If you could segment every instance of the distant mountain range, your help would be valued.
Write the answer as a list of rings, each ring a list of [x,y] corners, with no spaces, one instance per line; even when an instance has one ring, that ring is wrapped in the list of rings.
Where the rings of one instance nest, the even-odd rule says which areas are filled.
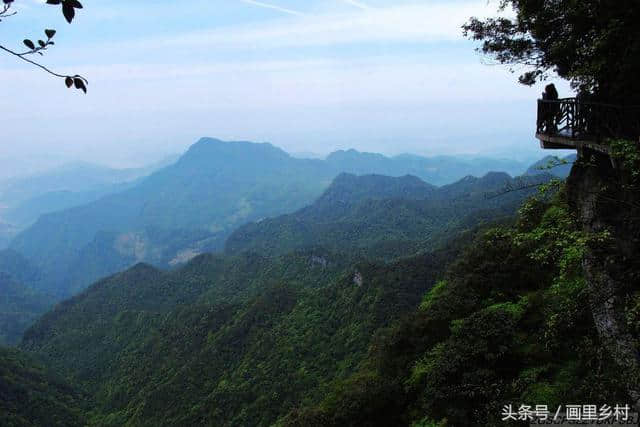
[[[167,269],[179,267],[200,254],[226,250],[230,254],[252,251],[271,256],[311,246],[322,246],[333,251],[351,251],[354,255],[390,259],[437,247],[457,233],[472,228],[479,223],[497,221],[512,215],[516,207],[533,189],[506,193],[496,198],[490,195],[527,183],[544,182],[552,176],[543,172],[527,178],[515,179],[503,172],[484,173],[480,179],[469,175],[452,184],[437,187],[416,176],[407,175],[408,170],[432,175],[437,168],[426,167],[434,160],[408,156],[389,157],[351,151],[333,153],[326,160],[294,158],[272,145],[246,142],[227,142],[205,138],[196,143],[177,161],[151,174],[128,183],[107,185],[103,188],[122,189],[74,207],[43,215],[13,240],[8,251],[0,251],[0,272],[6,274],[14,296],[25,305],[24,315],[6,315],[6,342],[14,342],[23,330],[36,316],[42,300],[49,304],[81,291],[94,281],[143,262]],[[26,206],[51,197],[43,206],[53,207],[56,193],[46,193],[21,204]],[[92,191],[79,184],[67,196],[77,202]],[[116,178],[99,169],[93,183]],[[0,311],[16,313],[15,308],[7,301]],[[372,174],[380,171],[398,173],[397,177]],[[369,175],[357,176],[342,170],[365,172]],[[453,159],[451,164],[461,165],[470,161]]]
[[[547,156],[530,166],[526,171],[526,175],[549,174],[559,178],[566,178],[569,176],[571,169],[577,158],[576,153],[562,158],[555,156]]]
[[[196,425],[212,422],[221,425],[325,425],[324,402],[328,391],[356,390],[337,413],[350,418],[378,417],[365,411],[369,404],[394,406],[396,395],[412,394],[404,380],[396,390],[394,382],[374,383],[363,368],[394,372],[396,366],[428,364],[433,354],[414,350],[426,340],[437,342],[456,332],[458,315],[484,304],[488,314],[524,313],[513,304],[495,304],[511,298],[522,282],[536,284],[546,267],[530,256],[538,251],[529,240],[516,243],[534,220],[561,214],[562,210],[540,210],[547,196],[528,202],[518,221],[513,216],[524,200],[555,176],[534,167],[531,174],[515,178],[504,172],[489,172],[437,187],[413,175],[391,176],[340,172],[327,160],[295,159],[271,145],[203,140],[194,145],[179,161],[135,183],[128,189],[64,211],[45,215],[13,242],[10,250],[0,251],[0,311],[0,343],[17,343],[23,352],[0,351],[0,382],[5,382],[10,405],[0,398],[0,423],[20,418],[40,424],[45,410],[63,425]],[[436,304],[436,314],[423,324],[415,322],[416,308]],[[473,348],[486,331],[485,322],[468,321]],[[539,299],[556,296],[531,292],[518,305],[535,307]],[[76,293],[36,320],[46,308],[38,305]],[[34,411],[18,399],[23,382]],[[490,325],[498,335],[506,319],[498,316]],[[466,375],[464,359],[458,360],[455,346],[450,356]],[[486,232],[487,226],[498,223],[514,225]],[[401,355],[391,360],[376,358],[391,351]],[[543,311],[537,311],[533,320],[545,326]],[[374,168],[375,155],[364,154],[365,163]],[[297,419],[319,419],[314,423],[289,424]],[[86,287],[87,281],[121,270]],[[449,292],[448,278],[462,284]],[[542,234],[536,229],[529,236],[536,243]],[[28,357],[29,353],[47,366],[47,371]]]
[[[392,157],[387,157],[380,154],[370,153],[361,153],[355,150],[337,151],[329,155],[326,160],[336,171],[350,173],[358,175],[369,174],[377,174],[391,176],[413,175],[433,185],[439,186],[452,183],[468,175],[477,176],[482,176],[489,172],[496,171],[505,172],[512,176],[518,176],[523,174],[529,165],[518,161],[478,157],[454,156],[443,156],[425,157],[409,154],[403,154]]]
[[[145,167],[125,169],[117,169],[89,163],[79,162],[65,165],[47,172],[25,177],[6,180],[0,182],[0,224],[0,248],[4,247],[16,233],[35,222],[41,215],[88,203],[109,194],[119,192],[134,185],[136,180],[149,174],[176,161],[178,157],[168,157],[163,160]]]
[[[25,177],[0,181],[0,201],[5,204],[17,205],[22,202],[50,193],[65,191],[79,193],[89,191],[94,191],[98,188],[131,181],[147,175],[176,161],[177,157],[169,157],[161,161],[141,168],[118,169],[90,163],[82,162],[70,163],[43,173]]]
[[[467,177],[455,183],[438,188],[409,175],[397,178],[378,175],[357,176],[343,173],[336,178],[328,189],[312,204],[294,213],[245,225],[233,232],[226,242],[226,251],[232,253],[255,251],[265,254],[283,254],[302,247],[317,245],[337,251],[354,251],[368,257],[393,258],[412,254],[418,250],[433,249],[471,224],[475,226],[483,221],[494,222],[513,215],[523,200],[537,190],[531,185],[550,181],[551,175],[543,174],[517,179],[505,173],[492,172],[481,178]],[[498,197],[488,197],[506,188],[516,188],[527,187],[520,191],[506,193]]]
[[[229,143],[210,139],[203,139],[191,147],[177,162],[141,180],[129,189],[71,209],[42,216],[34,225],[17,236],[9,246],[35,262],[52,281],[53,289],[63,296],[76,292],[98,278],[137,262],[146,261],[162,267],[185,261],[200,253],[221,248],[228,233],[234,228],[244,223],[298,209],[312,200],[329,184],[332,174],[321,161],[295,159],[273,145],[242,142]]]
[[[34,262],[50,280],[46,290],[65,295],[76,292],[95,280],[141,261],[164,267],[175,266],[202,252],[221,250],[228,235],[236,228],[244,224],[298,210],[316,199],[339,173],[374,173],[396,176],[412,174],[421,179],[441,183],[475,173],[485,173],[492,169],[513,171],[527,169],[518,163],[483,159],[475,161],[450,157],[428,158],[406,155],[389,158],[378,154],[362,153],[352,150],[335,152],[323,160],[294,158],[271,144],[258,144],[247,142],[226,142],[205,137],[195,144],[176,162],[116,192],[69,209],[41,216],[35,224],[17,236],[9,246]],[[45,196],[31,200],[34,205]]]
[[[203,418],[221,425],[271,425],[304,402],[322,399],[324,389],[354,373],[368,353],[389,331],[388,327],[414,309],[466,243],[473,240],[483,222],[505,221],[533,190],[527,185],[549,181],[551,175],[538,175],[518,181],[505,173],[493,172],[480,178],[468,177],[444,187],[435,187],[415,177],[339,174],[315,202],[299,211],[243,226],[228,239],[226,254],[201,254],[173,271],[162,271],[144,263],[102,280],[48,312],[26,332],[20,348],[34,353],[97,399],[93,422],[97,425],[198,425]],[[521,184],[527,188],[488,198],[505,187]],[[433,240],[444,244],[436,250]]]

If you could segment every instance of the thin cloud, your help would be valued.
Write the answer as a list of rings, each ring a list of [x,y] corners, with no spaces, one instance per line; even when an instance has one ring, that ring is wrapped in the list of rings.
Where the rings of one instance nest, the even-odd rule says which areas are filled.
[[[351,5],[360,9],[366,10],[371,9],[371,7],[365,4],[355,0],[341,0],[344,1],[346,3]]]
[[[140,40],[128,43],[131,48],[139,47],[148,51],[150,46],[157,46],[163,49],[172,46],[199,48],[203,46],[221,48],[226,47],[236,49],[246,47],[274,48],[295,47],[334,46],[358,43],[372,43],[385,42],[390,43],[458,41],[463,39],[460,28],[471,16],[484,17],[495,13],[494,8],[482,3],[473,3],[453,4],[441,3],[371,8],[359,12],[338,14],[306,15],[300,20],[283,22],[279,21],[248,26],[222,27],[148,40]],[[241,1],[254,3],[254,0]]]
[[[274,10],[287,14],[298,16],[307,16],[304,13],[290,9],[271,4],[261,2],[253,0],[239,0],[244,3],[249,4],[263,8]]]

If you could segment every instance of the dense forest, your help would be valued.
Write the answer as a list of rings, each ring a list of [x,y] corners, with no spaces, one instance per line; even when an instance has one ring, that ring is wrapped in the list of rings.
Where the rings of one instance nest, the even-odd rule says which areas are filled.
[[[446,266],[478,231],[463,221],[449,230],[450,240],[434,251],[416,244],[416,252],[396,252],[396,260],[379,261],[367,256],[368,251],[338,251],[338,247],[349,248],[350,236],[336,237],[333,247],[309,246],[307,240],[273,240],[283,246],[269,254],[242,250],[237,254],[201,255],[174,272],[163,272],[143,264],[93,285],[83,293],[57,306],[27,331],[20,347],[45,359],[47,364],[62,372],[97,400],[92,421],[100,425],[145,424],[189,425],[202,422],[229,425],[270,425],[304,402],[315,403],[339,380],[347,380],[363,361],[375,335],[416,308],[427,291],[438,281]],[[340,210],[344,199],[335,195],[362,193],[353,201],[386,201],[383,206],[412,201],[401,197],[433,197],[434,188],[415,178],[363,177],[341,176],[310,209]],[[511,178],[498,174],[485,180],[467,179],[452,192],[464,200],[475,200],[476,194],[498,190]],[[354,226],[363,231],[358,246],[365,249],[370,240],[367,230],[379,227],[368,216],[352,216]],[[408,212],[407,217],[418,224],[426,209]],[[270,222],[262,221],[256,226],[272,229]],[[459,208],[458,215],[463,216],[468,210]],[[299,241],[299,248],[292,248],[292,241]],[[383,216],[393,225],[392,215]],[[209,402],[216,402],[214,415]],[[375,183],[364,190],[366,181]],[[516,191],[519,200],[525,196]]]
[[[626,402],[625,376],[603,345],[592,319],[582,260],[587,247],[604,244],[607,234],[584,234],[568,200],[566,186],[553,180],[522,205],[514,221],[462,230],[440,248],[385,263],[318,247],[294,250],[285,255],[267,256],[245,251],[236,255],[201,255],[176,272],[163,272],[143,264],[99,282],[49,313],[25,334],[21,347],[64,375],[95,402],[85,416],[95,425],[457,425],[500,425],[502,405],[535,402],[553,407],[569,401]],[[637,294],[626,315],[637,336],[640,323]]]
[[[11,249],[0,250],[0,271],[14,284],[11,297],[0,301],[0,343],[16,344],[27,327],[65,295],[79,292],[94,281],[142,262],[164,269],[178,268],[201,253],[254,251],[268,255],[285,254],[298,248],[315,245],[339,251],[356,250],[365,256],[389,259],[438,246],[453,232],[475,223],[512,215],[532,188],[495,198],[488,198],[506,187],[526,186],[552,179],[545,169],[535,169],[537,173],[514,178],[505,173],[489,173],[479,179],[470,176],[439,188],[410,175],[398,177],[340,174],[321,191],[330,170],[324,162],[295,159],[269,144],[232,143],[203,139],[192,147],[178,162],[159,171],[126,190],[78,207],[43,216],[36,224],[17,237]],[[234,221],[247,223],[234,232],[209,221],[223,211]],[[289,215],[266,218],[262,216],[292,210],[318,190],[319,196],[315,202]],[[170,218],[180,219],[179,228],[167,228],[153,222]],[[214,161],[227,166],[212,169]],[[305,180],[306,190],[295,190]],[[257,158],[262,158],[263,166],[256,166]],[[356,160],[351,168],[363,167]],[[182,200],[167,195],[182,194]],[[269,161],[265,152],[276,159]],[[229,151],[226,145],[238,146]],[[203,197],[206,201],[190,202]]]
[[[0,342],[17,346],[0,349],[0,424],[10,426],[405,426],[418,427],[526,425],[535,420],[529,410],[545,407],[549,417],[572,404],[640,411],[640,149],[636,114],[640,45],[639,8],[635,1],[505,0],[500,5],[513,8],[513,16],[469,20],[462,31],[480,44],[480,51],[501,63],[525,68],[518,81],[529,86],[548,79],[551,72],[569,81],[578,98],[561,101],[550,84],[539,103],[537,137],[550,148],[576,148],[577,156],[542,159],[517,177],[497,171],[449,179],[453,173],[432,170],[432,159],[340,151],[323,160],[298,159],[271,145],[202,139],[175,162],[114,192],[70,208],[42,216],[0,253]],[[575,127],[558,128],[563,119]],[[605,422],[621,417],[617,409]],[[62,2],[63,10],[78,2]]]
[[[516,225],[488,229],[468,246],[409,316],[381,333],[359,370],[346,380],[337,383],[321,402],[300,408],[286,416],[283,424],[300,426],[353,425],[501,425],[501,409],[507,402],[516,406],[534,402],[555,408],[568,402],[622,402],[628,400],[623,385],[626,373],[619,370],[599,338],[592,320],[581,262],[585,245],[596,243],[597,236],[586,237],[580,230],[566,203],[566,194],[562,191],[551,201],[531,200],[522,206]],[[638,312],[629,311],[629,322],[637,326]]]
[[[31,357],[15,349],[0,348],[0,424],[9,427],[36,426],[53,426],[60,427],[85,425],[86,421],[85,415],[89,407],[87,396],[80,393],[57,374],[53,373]]]
[[[553,408],[570,401],[627,404],[637,382],[632,370],[619,369],[626,343],[637,347],[640,325],[637,260],[627,257],[614,261],[623,268],[605,270],[629,285],[616,295],[625,301],[620,313],[628,336],[604,336],[594,310],[592,275],[601,265],[583,261],[596,251],[614,253],[619,241],[636,230],[634,191],[639,163],[635,146],[619,143],[613,156],[626,167],[614,169],[610,160],[597,155],[577,160],[566,183],[542,171],[517,180],[498,172],[479,178],[469,177],[448,186],[434,187],[414,177],[339,175],[315,202],[297,212],[252,223],[232,234],[224,253],[199,255],[181,267],[165,271],[143,263],[101,280],[39,318],[26,332],[17,350],[4,350],[1,381],[8,425],[43,425],[40,412],[29,410],[21,396],[27,393],[37,407],[50,412],[52,425],[280,425],[284,426],[367,425],[503,425],[503,406],[535,404]],[[582,185],[606,172],[608,180],[593,208],[610,226],[596,230],[586,228]],[[38,271],[14,252],[6,252],[22,267],[22,280],[38,282]],[[3,301],[38,303],[38,292]],[[7,274],[2,285],[15,294],[20,287]],[[622,343],[620,352],[611,352],[611,343]]]

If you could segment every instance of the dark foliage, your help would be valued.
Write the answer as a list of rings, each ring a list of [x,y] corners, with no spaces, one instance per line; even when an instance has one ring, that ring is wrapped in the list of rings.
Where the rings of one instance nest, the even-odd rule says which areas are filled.
[[[85,414],[89,406],[85,396],[75,390],[64,381],[49,372],[40,364],[36,362],[29,356],[17,350],[0,348],[0,425],[7,427],[47,426],[63,427],[86,426]]]
[[[640,84],[637,78],[640,73],[640,29],[637,24],[640,19],[640,9],[636,0],[585,0],[581,1],[567,0],[554,1],[548,0],[501,0],[502,8],[515,10],[516,15],[514,19],[503,17],[484,20],[473,19],[464,26],[465,35],[483,42],[481,50],[501,63],[527,66],[530,70],[520,77],[521,83],[530,84],[544,77],[548,71],[554,71],[560,76],[571,81],[575,87],[594,94],[601,100],[621,104],[640,104]]]
[[[317,249],[309,249],[278,258],[269,258],[248,254],[235,257],[206,255],[196,258],[181,270],[165,274],[143,265],[98,283],[80,295],[59,305],[26,333],[22,347],[39,355],[51,366],[67,374],[77,383],[95,396],[97,407],[93,420],[100,425],[122,425],[129,422],[135,425],[269,425],[303,402],[319,401],[334,380],[347,377],[355,371],[376,332],[411,310],[434,282],[457,249],[408,259],[388,265],[371,263]]]
[[[506,425],[500,418],[502,405],[545,404],[552,408],[570,401],[609,402],[629,399],[622,385],[624,373],[618,369],[599,339],[590,312],[581,264],[585,239],[560,198],[552,204],[531,201],[522,208],[518,224],[512,228],[498,228],[485,233],[452,265],[444,279],[426,294],[418,310],[409,318],[379,335],[361,369],[349,379],[336,383],[322,403],[296,409],[288,415],[285,424],[295,426],[319,425],[352,426],[414,425],[427,426]],[[383,396],[394,396],[393,403]]]
[[[62,75],[51,70],[40,63],[28,58],[31,55],[37,54],[43,56],[45,52],[55,44],[53,40],[57,30],[51,29],[45,29],[43,32],[45,36],[44,39],[37,39],[37,43],[30,39],[24,39],[23,44],[29,49],[24,52],[18,52],[0,45],[0,50],[39,68],[44,71],[53,76],[63,79],[67,88],[75,87],[76,89],[81,90],[86,94],[88,82],[85,78],[79,75]],[[76,9],[82,9],[83,5],[77,0],[47,0],[46,4],[57,6],[61,6],[62,13],[68,23],[72,22],[76,14]],[[14,0],[3,0],[3,6],[0,10],[0,23],[3,19],[15,16],[18,12],[12,10]]]

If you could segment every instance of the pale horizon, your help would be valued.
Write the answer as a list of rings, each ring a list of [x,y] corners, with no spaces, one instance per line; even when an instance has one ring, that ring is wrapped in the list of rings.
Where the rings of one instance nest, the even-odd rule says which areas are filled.
[[[460,26],[470,17],[495,15],[498,3],[483,0],[363,1],[226,0],[181,2],[179,9],[166,0],[151,5],[141,1],[87,2],[71,25],[66,24],[58,11],[35,0],[16,3],[19,14],[3,21],[7,39],[17,48],[25,37],[36,39],[42,28],[56,28],[56,45],[40,60],[60,72],[78,73],[89,78],[89,94],[67,90],[62,82],[6,55],[0,56],[0,77],[7,83],[2,100],[0,166],[16,172],[47,168],[69,162],[84,161],[116,167],[133,167],[151,163],[184,151],[201,137],[208,136],[228,140],[267,141],[290,153],[311,152],[322,156],[342,148],[391,155],[409,153],[423,156],[460,155],[528,160],[545,156],[534,138],[536,100],[542,87],[523,87],[505,67],[486,64],[487,60],[475,52],[476,44],[463,38]],[[554,79],[562,93],[570,91],[565,83]]]

